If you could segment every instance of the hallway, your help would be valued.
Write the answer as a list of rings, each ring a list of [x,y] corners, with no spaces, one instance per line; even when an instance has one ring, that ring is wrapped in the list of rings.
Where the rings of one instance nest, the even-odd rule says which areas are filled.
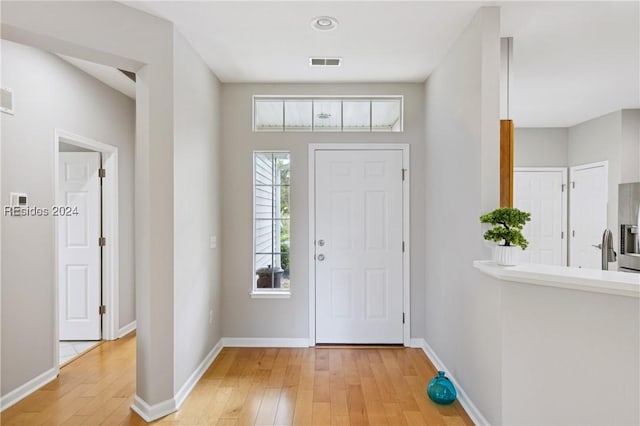
[[[344,425],[368,424],[387,425],[414,425],[425,424],[468,425],[473,424],[458,402],[450,406],[437,406],[426,398],[425,388],[429,378],[437,374],[421,350],[402,348],[225,348],[202,378],[180,411],[165,417],[153,423],[179,425],[291,425]],[[129,408],[135,391],[135,333],[116,341],[105,342],[62,368],[59,378],[2,413],[1,425],[140,425],[146,423]]]
[[[55,425],[146,424],[128,408],[132,402],[135,391],[135,355],[136,345],[135,332],[115,341],[106,341],[87,352],[61,368],[59,377],[32,394],[1,413],[0,421],[1,425]]]

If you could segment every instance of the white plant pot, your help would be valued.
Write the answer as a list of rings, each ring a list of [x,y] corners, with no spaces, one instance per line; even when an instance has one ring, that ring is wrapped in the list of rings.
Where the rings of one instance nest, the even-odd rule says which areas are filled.
[[[493,259],[498,265],[507,266],[513,266],[517,264],[517,254],[516,250],[519,248],[516,246],[508,246],[498,245],[494,247]]]

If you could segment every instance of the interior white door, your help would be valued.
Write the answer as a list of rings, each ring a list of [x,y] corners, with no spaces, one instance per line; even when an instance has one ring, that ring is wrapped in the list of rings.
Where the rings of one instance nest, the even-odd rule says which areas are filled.
[[[519,259],[524,263],[546,264],[553,265],[566,265],[566,241],[564,234],[567,220],[565,211],[566,193],[565,189],[566,179],[566,169],[556,168],[515,168],[514,173],[514,207],[531,213],[531,221],[526,224],[523,230],[523,234],[530,244],[525,251],[518,251]]]
[[[402,150],[375,150],[331,151],[315,152],[315,205],[316,339],[316,343],[403,343],[403,289],[402,248],[403,218],[402,171],[403,165]]]
[[[101,340],[101,317],[99,313],[101,298],[100,269],[100,181],[98,175],[100,164],[100,154],[95,152],[60,152],[59,157],[59,175],[57,193],[57,206],[65,206],[58,211],[58,238],[59,306],[60,340]]]
[[[570,235],[570,266],[574,266],[595,269],[601,269],[601,252],[598,246],[601,242],[603,232],[607,227],[608,175],[607,163],[595,163],[572,167],[570,171]]]

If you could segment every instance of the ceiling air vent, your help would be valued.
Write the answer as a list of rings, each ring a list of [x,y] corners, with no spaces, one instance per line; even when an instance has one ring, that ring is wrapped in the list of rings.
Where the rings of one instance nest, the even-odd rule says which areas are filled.
[[[11,89],[5,88],[1,88],[1,98],[0,111],[13,115],[14,111],[13,93]]]
[[[310,66],[329,67],[336,67],[341,65],[341,58],[323,58],[313,57],[308,60],[310,61],[309,62]]]

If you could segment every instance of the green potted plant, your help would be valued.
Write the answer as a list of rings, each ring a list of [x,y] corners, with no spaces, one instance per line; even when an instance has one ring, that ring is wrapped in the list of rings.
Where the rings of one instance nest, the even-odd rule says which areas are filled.
[[[484,233],[484,240],[493,241],[501,244],[497,245],[494,250],[494,261],[501,265],[515,265],[515,250],[517,246],[523,250],[527,248],[528,242],[523,235],[521,231],[527,221],[530,221],[530,213],[514,208],[499,208],[480,216],[480,222],[493,225],[493,228],[488,230]]]

